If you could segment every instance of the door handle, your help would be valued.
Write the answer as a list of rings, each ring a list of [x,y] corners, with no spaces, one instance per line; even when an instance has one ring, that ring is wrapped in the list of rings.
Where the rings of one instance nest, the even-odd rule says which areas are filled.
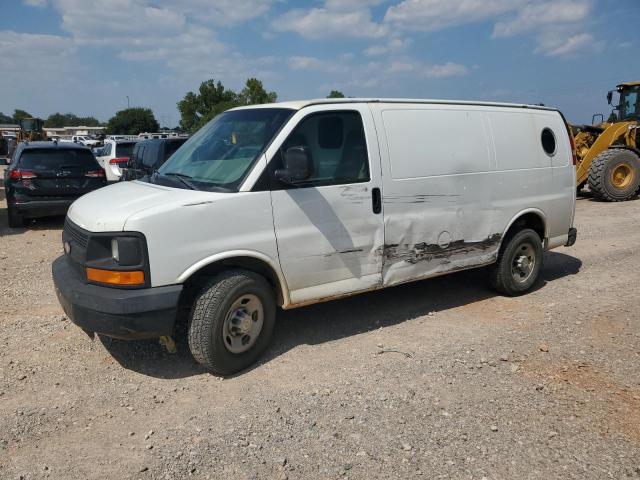
[[[381,195],[380,189],[378,187],[374,187],[372,190],[372,209],[374,214],[378,214],[381,213],[382,208]]]

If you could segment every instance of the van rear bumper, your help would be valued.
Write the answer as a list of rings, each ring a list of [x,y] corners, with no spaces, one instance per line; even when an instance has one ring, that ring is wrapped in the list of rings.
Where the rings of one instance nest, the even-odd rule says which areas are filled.
[[[132,339],[155,338],[172,333],[178,308],[179,297],[182,291],[182,285],[176,285],[130,290],[113,288],[87,284],[72,268],[66,254],[53,261],[52,271],[55,288],[58,299],[65,312],[71,321],[86,331],[120,339]]]

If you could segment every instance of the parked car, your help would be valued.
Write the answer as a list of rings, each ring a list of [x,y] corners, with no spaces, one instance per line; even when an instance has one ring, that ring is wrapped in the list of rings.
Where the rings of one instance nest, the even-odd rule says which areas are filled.
[[[4,183],[8,209],[9,227],[22,227],[26,218],[64,215],[73,201],[86,193],[106,185],[105,172],[98,164],[88,148],[71,143],[62,144],[48,141],[24,142],[17,145],[8,168],[5,172]]]
[[[101,142],[97,139],[93,138],[89,136],[72,136],[71,138],[72,142],[80,144],[86,146],[90,147],[94,147],[100,145]]]
[[[122,171],[121,180],[134,180],[151,174],[163,165],[167,160],[174,153],[186,142],[187,138],[169,138],[151,139],[140,141],[134,147],[131,158]]]
[[[495,288],[505,295],[519,295],[533,288],[542,267],[543,251],[575,243],[575,154],[562,113],[546,107],[467,102],[345,99],[340,101],[322,100],[236,108],[221,114],[192,136],[159,170],[144,181],[122,182],[80,198],[69,210],[63,236],[66,254],[53,262],[53,275],[59,300],[70,318],[85,330],[119,338],[143,338],[172,334],[178,310],[189,308],[188,339],[193,357],[209,370],[223,375],[237,372],[251,365],[268,345],[273,330],[277,306],[287,309],[484,265]]]
[[[108,182],[115,182],[119,180],[122,174],[121,166],[122,168],[129,162],[133,149],[137,142],[136,140],[111,140],[107,139],[100,151],[95,154],[99,164],[105,169]]]

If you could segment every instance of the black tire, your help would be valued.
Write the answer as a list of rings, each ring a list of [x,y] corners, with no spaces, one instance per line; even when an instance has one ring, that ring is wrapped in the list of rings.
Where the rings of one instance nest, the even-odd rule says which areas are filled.
[[[8,208],[8,226],[11,228],[20,228],[25,226],[25,219],[14,209],[16,208],[9,205]]]
[[[492,286],[501,293],[510,296],[515,296],[523,294],[531,288],[537,280],[543,263],[543,251],[541,239],[535,231],[530,229],[523,229],[506,238],[501,248],[497,261],[491,268],[490,272]],[[526,277],[516,281],[514,269],[520,271],[516,266],[521,255],[528,258],[527,264],[532,264],[531,272]],[[533,257],[528,255],[529,251],[533,253]],[[524,250],[525,245],[527,249]]]
[[[206,284],[196,297],[191,312],[188,333],[188,341],[191,352],[196,361],[214,374],[229,375],[243,370],[253,364],[269,344],[274,329],[276,308],[273,290],[267,281],[259,275],[246,270],[235,269],[222,272]],[[256,296],[262,304],[263,313],[262,328],[256,336],[255,340],[248,350],[241,353],[232,353],[226,345],[225,325],[228,314],[234,303],[245,295]]]
[[[622,149],[610,149],[602,152],[593,160],[590,167],[588,181],[589,187],[595,198],[606,201],[615,202],[628,200],[636,195],[640,185],[640,159],[633,151]],[[619,168],[627,169],[631,177],[630,180],[623,185],[617,187],[613,182],[613,171]]]

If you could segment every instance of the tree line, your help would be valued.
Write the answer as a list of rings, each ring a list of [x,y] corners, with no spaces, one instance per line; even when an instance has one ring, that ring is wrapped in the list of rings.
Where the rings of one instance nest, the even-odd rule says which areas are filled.
[[[222,82],[210,79],[201,83],[197,92],[188,92],[182,100],[177,103],[178,109],[181,115],[180,126],[183,131],[194,132],[220,113],[234,107],[268,103],[274,103],[278,97],[277,92],[265,90],[262,82],[256,78],[249,78],[239,93],[225,87]],[[344,98],[344,93],[333,89],[326,98]]]
[[[224,111],[235,107],[276,102],[278,96],[275,91],[267,91],[264,87],[262,82],[256,78],[248,78],[241,91],[237,92],[227,88],[221,82],[210,79],[202,82],[196,92],[189,91],[176,105],[180,114],[180,129],[187,132],[193,133],[217,115]],[[119,111],[104,124],[92,116],[86,117],[80,117],[72,113],[61,113],[57,112],[48,116],[44,122],[44,127],[59,128],[70,126],[105,126],[106,134],[113,134],[136,135],[141,132],[151,132],[159,130],[160,126],[150,108],[134,107]],[[15,109],[13,116],[6,115],[0,112],[0,124],[17,124],[20,119],[32,117],[29,113],[23,110]],[[332,90],[326,98],[345,98],[344,94],[337,90]]]
[[[80,117],[72,113],[62,113],[56,112],[45,119],[44,124],[45,127],[58,128],[69,126],[99,126],[100,124],[99,120],[91,116],[85,117]],[[19,109],[15,109],[13,116],[6,115],[0,111],[0,124],[17,124],[21,119],[34,117],[29,112]]]

